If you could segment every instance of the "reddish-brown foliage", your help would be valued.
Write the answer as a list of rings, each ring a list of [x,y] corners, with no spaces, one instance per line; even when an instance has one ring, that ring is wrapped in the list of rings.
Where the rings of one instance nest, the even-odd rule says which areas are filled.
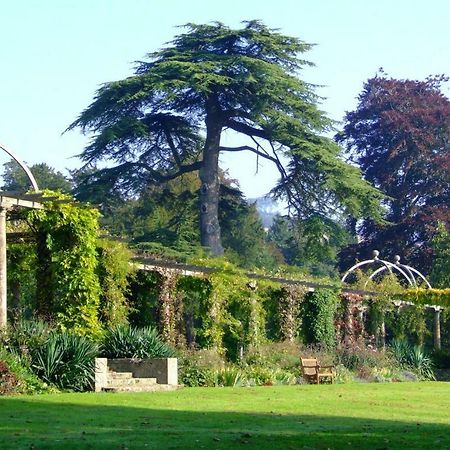
[[[429,77],[424,81],[391,79],[382,74],[367,81],[359,98],[359,104],[355,111],[346,114],[344,131],[336,139],[345,145],[348,154],[361,168],[365,177],[391,198],[387,202],[387,219],[392,225],[383,227],[366,220],[360,230],[364,242],[347,250],[345,265],[349,264],[352,259],[368,257],[371,249],[378,248],[384,257],[391,257],[398,252],[407,261],[427,272],[430,265],[431,256],[430,239],[439,220],[450,225],[450,101],[441,91],[441,84],[449,80],[443,76]]]

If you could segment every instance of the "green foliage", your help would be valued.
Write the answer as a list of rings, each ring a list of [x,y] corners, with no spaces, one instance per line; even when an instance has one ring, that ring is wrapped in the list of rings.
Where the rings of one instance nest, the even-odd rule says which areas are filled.
[[[29,167],[40,189],[42,190],[46,189],[54,191],[58,191],[66,193],[70,193],[72,189],[72,183],[61,172],[57,171],[45,163],[38,163]],[[3,179],[4,183],[1,189],[7,191],[13,191],[26,192],[30,190],[30,182],[27,175],[22,168],[18,165],[16,161],[13,160],[3,165],[4,170],[3,175]]]
[[[189,387],[211,387],[216,385],[216,379],[215,374],[226,366],[225,361],[221,355],[217,351],[213,350],[199,349],[201,350],[186,350],[181,353],[179,359],[179,379],[182,384]]]
[[[146,358],[171,357],[175,356],[175,352],[170,346],[163,342],[155,329],[150,327],[140,328],[125,326],[117,326],[106,331],[104,335],[101,347],[101,356],[108,358],[136,358],[141,359]]]
[[[132,253],[125,245],[117,241],[106,239],[101,239],[98,243],[98,263],[97,270],[101,291],[99,311],[100,319],[105,327],[116,326],[128,322],[129,305],[126,296],[128,289],[129,280],[134,270],[131,264],[131,259]]]
[[[320,344],[328,348],[333,348],[336,344],[336,334],[334,322],[338,303],[338,297],[337,293],[331,290],[323,289],[319,289],[313,292],[309,292],[305,297],[303,303],[303,326],[302,330],[304,335],[305,342],[309,344]]]
[[[265,312],[260,299],[257,294],[257,284],[244,277],[222,273],[214,273],[209,278],[212,286],[212,290],[209,300],[209,317],[205,318],[206,329],[205,334],[209,339],[210,345],[219,349],[226,349],[231,359],[236,359],[239,352],[239,347],[247,345],[254,345],[265,339]]]
[[[242,386],[244,382],[244,375],[241,369],[237,367],[233,366],[228,366],[218,370],[215,374],[215,385],[222,387],[233,387]]]
[[[70,197],[60,196],[60,200],[68,200],[69,203],[45,202],[46,208],[42,210],[33,210],[27,213],[28,219],[36,231],[40,240],[40,263],[38,269],[38,282],[39,288],[38,313],[44,316],[50,314],[62,330],[71,330],[78,334],[88,334],[97,337],[101,332],[101,325],[97,316],[100,300],[100,286],[96,272],[97,264],[97,241],[99,212],[89,207],[72,203]]]
[[[10,369],[8,364],[4,360],[0,359],[0,395],[5,395],[10,394],[14,392],[19,383],[15,374]]]
[[[183,365],[179,372],[179,377],[181,384],[187,387],[211,387],[215,385],[215,377],[214,373],[211,369],[198,367],[194,365]]]
[[[423,345],[426,337],[429,333],[426,322],[425,312],[425,308],[418,306],[402,305],[397,308],[392,308],[386,316],[386,326],[392,334],[394,339],[399,340],[408,340],[413,342],[418,345]]]
[[[432,355],[433,364],[434,364],[436,368],[441,369],[450,369],[450,348],[446,348],[446,349],[435,350]]]
[[[107,160],[105,168],[95,171],[86,182],[106,186],[112,191],[119,189],[123,192],[138,193],[146,186],[171,180],[187,173],[199,170],[203,188],[200,192],[202,206],[209,205],[200,216],[201,243],[215,254],[222,254],[218,217],[219,153],[225,151],[249,151],[275,164],[281,174],[280,181],[273,191],[274,195],[285,198],[301,217],[308,217],[315,212],[326,214],[338,204],[354,215],[370,214],[379,216],[378,203],[381,197],[376,190],[362,180],[360,170],[340,159],[341,148],[328,138],[320,135],[332,129],[332,123],[318,107],[319,99],[312,84],[303,82],[298,76],[300,69],[311,64],[299,56],[312,46],[294,37],[286,36],[256,20],[244,22],[244,28],[233,30],[218,22],[206,25],[186,24],[187,32],[179,35],[165,48],[148,56],[149,60],[139,63],[133,76],[103,85],[92,102],[68,129],[79,128],[96,134],[81,156],[90,168]],[[247,136],[258,144],[232,148],[220,147],[221,135],[226,128]]]
[[[277,347],[277,355],[274,359],[270,353],[270,345],[252,347],[251,354],[247,355],[239,364],[227,363],[218,355],[205,350],[184,352],[182,353],[180,369],[180,378],[184,385],[193,387],[202,386],[218,387],[231,386],[251,386],[262,385],[293,384],[296,380],[295,373],[298,368],[298,353],[295,362],[291,361],[286,365],[278,364],[281,360],[287,362],[284,350],[292,351],[292,347],[288,344]]]
[[[392,363],[387,354],[383,351],[381,351],[371,345],[368,345],[361,339],[357,341],[347,343],[347,344],[338,346],[336,351],[335,362],[337,365],[341,365],[350,370],[357,371],[362,367],[369,368],[380,368],[389,367]]]
[[[205,333],[206,329],[205,319],[209,316],[209,303],[208,299],[211,294],[212,286],[208,278],[187,276],[182,276],[177,280],[176,287],[177,295],[183,305],[183,317],[184,325],[183,330],[185,334],[187,346],[197,345],[201,347],[205,347],[209,341],[208,333]]]
[[[349,243],[349,236],[343,225],[335,221],[319,215],[313,215],[310,217],[302,220],[279,216],[275,218],[268,235],[269,240],[274,243],[283,255],[285,261],[289,264],[299,266],[314,276],[329,276],[336,279],[337,275],[335,264],[339,250]]]
[[[48,340],[51,334],[56,330],[48,323],[38,319],[29,320],[19,319],[8,327],[7,331],[2,338],[4,345],[12,351],[25,357],[30,356],[30,352],[44,345]]]
[[[222,194],[219,203],[220,212],[219,217],[222,233],[222,237],[223,245],[226,249],[225,256],[233,263],[240,267],[249,269],[258,268],[268,270],[276,269],[277,261],[267,241],[266,235],[260,217],[254,204],[249,205],[243,198],[240,191],[222,187]]]
[[[409,289],[394,297],[394,298],[398,300],[402,300],[413,303],[418,306],[431,305],[435,305],[440,306],[446,308],[450,307],[450,288],[442,289],[431,289],[420,288],[416,289]]]
[[[47,392],[50,390],[48,385],[41,380],[34,374],[30,368],[27,360],[22,358],[18,353],[8,350],[4,346],[0,344],[0,395],[17,394],[34,394]]]
[[[423,350],[420,346],[412,346],[406,340],[398,339],[393,339],[390,345],[390,350],[393,356],[400,365],[413,371],[418,375],[420,379],[427,380],[434,380],[435,378],[433,370],[433,364],[432,360]]]
[[[8,308],[8,316],[13,317],[21,314],[25,314],[29,316],[33,313],[36,307],[36,286],[35,269],[37,264],[36,251],[36,245],[32,242],[12,242],[8,242],[7,257]],[[16,221],[12,222],[7,222],[7,232],[27,232],[29,228]]]
[[[97,345],[85,337],[67,333],[52,333],[44,344],[31,349],[32,369],[39,377],[48,383],[53,384],[62,389],[69,389],[77,391],[81,391],[92,388],[94,377],[94,363],[98,350]]]
[[[97,355],[98,350],[97,345],[87,338],[69,333],[58,332],[47,323],[40,320],[20,320],[10,326],[7,333],[3,337],[3,344],[13,355],[17,355],[18,363],[26,369],[32,372],[47,383],[54,385],[62,389],[69,389],[80,391],[90,388],[92,384],[94,373],[94,359]]]
[[[300,345],[296,342],[283,341],[281,342],[270,342],[253,347],[249,347],[244,354],[244,359],[240,362],[244,366],[260,366],[274,369],[278,368],[290,371],[299,370],[299,365]]]
[[[445,227],[444,223],[440,222],[437,227],[436,232],[432,240],[432,246],[434,255],[431,274],[430,277],[430,281],[433,286],[444,289],[445,288],[450,288],[450,234]]]
[[[161,288],[162,277],[158,272],[144,271],[136,271],[131,277],[127,296],[129,300],[131,310],[129,316],[129,321],[131,325],[138,327],[145,327],[151,325],[156,326],[158,319],[158,300]]]

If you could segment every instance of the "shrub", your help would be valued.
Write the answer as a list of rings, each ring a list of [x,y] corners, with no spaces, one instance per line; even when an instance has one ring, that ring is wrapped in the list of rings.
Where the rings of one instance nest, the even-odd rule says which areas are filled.
[[[105,333],[101,347],[101,356],[108,358],[135,358],[140,359],[147,358],[170,357],[175,356],[175,350],[163,341],[155,329],[151,327],[138,328],[121,325],[113,328]]]
[[[8,365],[4,360],[0,360],[0,395],[4,395],[13,393],[19,384],[19,382],[15,373],[11,371]]]
[[[247,351],[242,362],[244,365],[253,365],[264,366],[270,368],[278,368],[292,370],[298,369],[300,360],[300,349],[298,343],[287,341],[282,342],[262,344],[258,346],[250,347]]]
[[[258,386],[262,385],[267,386],[283,384],[295,384],[296,380],[296,376],[292,372],[278,368],[273,369],[267,367],[257,366],[249,366],[245,368],[244,373],[243,374],[246,380],[246,384],[252,386]]]
[[[21,354],[22,359],[30,356],[31,351],[38,348],[47,342],[53,330],[51,325],[41,320],[20,320],[8,327],[8,331],[3,335],[3,344],[12,351]]]
[[[49,386],[41,380],[33,373],[28,365],[28,361],[23,359],[18,354],[6,350],[6,348],[0,346],[0,395],[17,394],[29,394],[46,392],[49,390]]]
[[[357,341],[352,341],[345,344],[341,344],[336,351],[335,363],[340,364],[351,370],[359,370],[363,367],[369,368],[382,367],[387,367],[392,365],[392,361],[384,351],[380,351],[373,346],[367,344],[361,339]]]
[[[98,350],[97,345],[92,342],[83,336],[79,336],[67,333],[53,333],[43,346],[31,350],[32,367],[33,371],[42,379],[47,382],[53,384],[62,389],[71,389],[77,391],[82,391],[91,387],[94,380],[94,363]]]
[[[390,345],[390,350],[396,360],[403,368],[412,370],[420,379],[427,380],[434,380],[435,378],[433,370],[433,363],[430,357],[424,352],[420,346],[411,346],[407,341],[394,339]]]
[[[192,387],[211,387],[216,385],[216,373],[225,367],[225,362],[222,356],[215,350],[202,349],[202,350],[184,350],[179,360],[179,379],[185,386]]]
[[[244,375],[242,371],[237,367],[233,366],[229,366],[218,370],[215,374],[215,386],[227,386],[232,387],[241,386],[245,381]]]
[[[306,294],[302,305],[303,311],[302,330],[306,344],[320,344],[326,347],[331,348],[335,347],[336,343],[336,333],[334,321],[338,302],[338,296],[334,291],[325,289],[318,290]]]
[[[439,350],[435,350],[432,355],[433,362],[436,368],[443,369],[450,369],[450,349],[443,349]]]

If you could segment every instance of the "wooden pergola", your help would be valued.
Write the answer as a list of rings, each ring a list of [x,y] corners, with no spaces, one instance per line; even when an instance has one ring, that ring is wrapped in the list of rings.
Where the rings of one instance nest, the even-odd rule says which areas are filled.
[[[30,170],[22,160],[10,150],[0,144],[0,149],[6,153],[23,169],[29,180],[30,186],[34,193],[30,194],[15,192],[8,192],[0,191],[0,329],[6,328],[7,324],[7,251],[6,228],[6,219],[8,211],[19,208],[43,209],[41,201],[43,196],[39,192],[39,188],[33,175]]]

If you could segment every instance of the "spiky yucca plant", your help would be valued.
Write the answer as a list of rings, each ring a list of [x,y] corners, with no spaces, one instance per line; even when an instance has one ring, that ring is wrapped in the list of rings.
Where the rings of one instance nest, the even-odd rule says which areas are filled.
[[[138,328],[121,325],[113,328],[106,332],[101,347],[101,356],[108,358],[134,358],[138,359],[162,357],[172,357],[176,355],[174,349],[164,342],[154,328],[150,327]]]

